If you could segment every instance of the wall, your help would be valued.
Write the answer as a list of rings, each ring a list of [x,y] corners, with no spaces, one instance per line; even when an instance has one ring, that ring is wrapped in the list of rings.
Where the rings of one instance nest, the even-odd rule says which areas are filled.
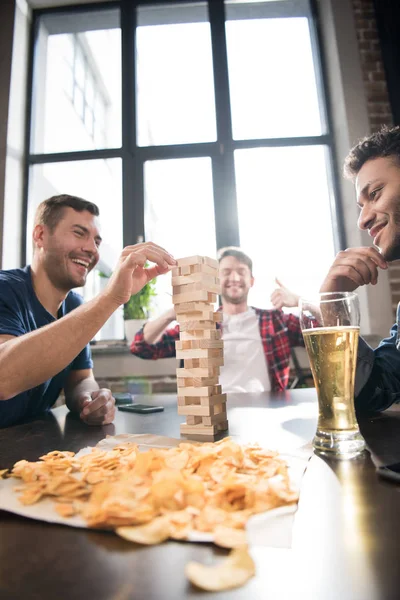
[[[7,151],[7,137],[9,106],[10,81],[11,71],[11,63],[13,40],[14,18],[15,4],[14,0],[3,0],[0,5],[0,110],[0,257],[2,256],[3,244],[3,221],[4,199],[5,180]]]
[[[371,132],[378,130],[383,125],[392,125],[392,114],[389,99],[383,62],[372,0],[352,0],[357,38],[367,104],[368,116]],[[389,267],[389,274],[393,319],[397,305],[400,300],[400,266],[397,262]]]

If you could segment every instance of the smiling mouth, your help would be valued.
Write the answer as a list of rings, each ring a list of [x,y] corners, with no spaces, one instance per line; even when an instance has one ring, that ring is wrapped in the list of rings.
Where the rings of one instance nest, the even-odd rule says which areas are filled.
[[[381,225],[376,227],[373,227],[371,231],[370,229],[370,235],[373,239],[373,243],[376,245],[377,240],[384,228],[385,228],[386,224],[385,225]]]
[[[82,259],[71,259],[73,263],[88,270],[90,265],[90,262],[88,262]]]

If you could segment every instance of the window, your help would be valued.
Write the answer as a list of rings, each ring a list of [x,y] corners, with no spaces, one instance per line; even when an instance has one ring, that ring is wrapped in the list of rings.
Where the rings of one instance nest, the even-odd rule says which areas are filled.
[[[312,0],[228,0],[178,1],[117,0],[113,9],[109,4],[34,11],[35,51],[32,84],[32,105],[27,177],[27,252],[29,257],[32,214],[37,203],[54,193],[77,193],[99,203],[104,223],[104,256],[98,270],[111,272],[121,247],[145,239],[160,244],[179,257],[192,254],[215,255],[218,247],[240,244],[253,258],[256,280],[251,303],[267,308],[275,276],[301,294],[316,289],[335,251],[344,246],[342,230],[336,212],[337,196],[331,158],[332,140],[327,114]],[[155,314],[171,306],[170,279],[166,276],[158,278]],[[89,299],[104,283],[95,273],[83,292]],[[104,335],[114,337],[122,336],[120,327],[114,324]]]

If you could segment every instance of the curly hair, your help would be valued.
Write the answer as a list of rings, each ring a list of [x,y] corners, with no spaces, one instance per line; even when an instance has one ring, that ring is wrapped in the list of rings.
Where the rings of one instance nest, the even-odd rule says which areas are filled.
[[[359,141],[350,151],[344,162],[344,176],[349,179],[356,177],[361,168],[368,160],[378,158],[391,157],[400,164],[400,126],[390,127],[384,126],[379,131],[372,134]]]

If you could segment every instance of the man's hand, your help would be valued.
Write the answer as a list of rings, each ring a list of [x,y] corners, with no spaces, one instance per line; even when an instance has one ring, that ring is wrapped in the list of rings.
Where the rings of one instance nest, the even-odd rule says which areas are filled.
[[[81,420],[90,425],[106,425],[111,423],[115,417],[115,400],[110,390],[105,388],[90,392],[84,392],[79,399],[81,409],[80,416]]]
[[[369,284],[376,285],[378,278],[378,269],[388,269],[388,264],[377,250],[372,247],[361,247],[359,248],[351,248],[338,253],[320,289],[320,293],[329,292],[350,292],[356,290],[358,287]]]
[[[275,281],[278,287],[271,295],[271,301],[273,305],[276,309],[281,309],[284,307],[297,307],[299,300],[299,296],[294,293],[287,288],[276,278]]]
[[[132,295],[137,294],[144,286],[147,282],[161,274],[166,273],[176,265],[176,260],[164,249],[150,242],[146,242],[124,248],[118,262],[118,264],[106,288],[103,293],[110,297],[117,306],[119,306],[126,303]],[[156,263],[152,266],[145,268],[146,262]]]

